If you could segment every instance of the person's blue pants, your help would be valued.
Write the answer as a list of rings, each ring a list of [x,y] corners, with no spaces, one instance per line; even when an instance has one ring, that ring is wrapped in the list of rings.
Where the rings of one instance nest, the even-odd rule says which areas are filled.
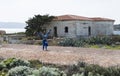
[[[48,42],[47,41],[43,41],[43,51],[44,49],[47,50]]]
[[[47,50],[47,46],[45,45],[43,45],[43,51],[44,49]]]

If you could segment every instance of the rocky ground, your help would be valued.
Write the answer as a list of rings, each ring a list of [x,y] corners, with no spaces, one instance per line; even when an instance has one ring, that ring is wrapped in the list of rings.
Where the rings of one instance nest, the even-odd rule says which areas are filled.
[[[83,61],[84,62],[98,64],[102,66],[109,66],[120,65],[120,50],[112,50],[102,49],[86,48],[70,47],[51,46],[48,47],[48,51],[44,51],[42,50],[42,46],[37,45],[33,45],[17,44],[5,44],[0,47],[0,57],[3,58],[7,58],[16,57],[18,58],[30,60],[31,59],[35,59],[39,60],[43,62],[56,64],[67,65],[71,64],[75,64],[79,61]]]

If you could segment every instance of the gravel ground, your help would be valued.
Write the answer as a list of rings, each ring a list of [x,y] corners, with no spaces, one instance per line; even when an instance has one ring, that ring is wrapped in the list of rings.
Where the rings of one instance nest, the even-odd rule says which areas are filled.
[[[112,50],[102,49],[86,48],[69,47],[52,46],[50,46],[48,47],[48,51],[44,51],[42,50],[42,46],[34,45],[17,44],[5,44],[0,47],[0,57],[5,58],[17,57],[18,58],[30,60],[31,59],[35,59],[39,60],[43,62],[56,64],[65,65],[75,64],[79,61],[85,61],[83,62],[98,64],[102,66],[109,66],[120,65],[120,50]]]

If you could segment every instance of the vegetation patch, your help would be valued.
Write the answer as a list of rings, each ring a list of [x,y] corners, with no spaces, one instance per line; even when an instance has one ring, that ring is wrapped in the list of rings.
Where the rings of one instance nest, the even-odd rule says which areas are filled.
[[[118,39],[118,35],[117,38],[118,41],[115,40],[116,36],[115,37],[113,36],[108,37],[110,36],[95,36],[97,37],[84,38],[74,39],[70,38],[66,38],[58,42],[58,45],[61,46],[66,46],[79,47],[84,47],[95,48],[99,48],[112,49],[120,49],[120,46],[119,41],[120,35]]]
[[[98,65],[90,64],[88,64],[84,62],[78,62],[78,64],[70,65],[67,66],[61,65],[46,64],[42,63],[37,60],[33,60],[27,61],[28,62],[30,63],[30,66],[26,65],[22,65],[24,64],[23,62],[26,62],[26,61],[20,59],[12,58],[4,60],[1,62],[0,63],[0,76],[120,76],[120,68],[119,66],[109,67],[102,67]],[[7,65],[9,61],[9,64],[13,63],[14,59],[15,60],[21,63],[20,64],[17,64],[17,65],[13,67],[8,69],[9,66],[5,66],[7,62]],[[22,61],[22,63],[20,62],[21,61]],[[6,63],[3,63],[4,62]]]

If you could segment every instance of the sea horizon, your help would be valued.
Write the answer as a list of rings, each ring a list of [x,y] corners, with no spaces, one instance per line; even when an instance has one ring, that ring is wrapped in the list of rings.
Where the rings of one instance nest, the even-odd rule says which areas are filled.
[[[0,28],[0,30],[3,30],[7,33],[16,33],[21,32],[25,32],[26,29],[22,28]]]

